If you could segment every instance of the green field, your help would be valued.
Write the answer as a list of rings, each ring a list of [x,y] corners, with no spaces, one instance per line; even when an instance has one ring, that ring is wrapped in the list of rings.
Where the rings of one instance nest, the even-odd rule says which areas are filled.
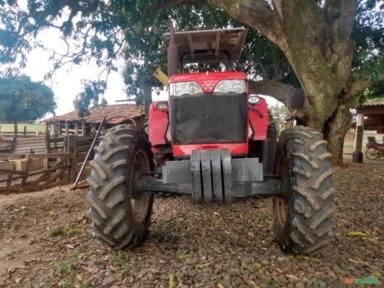
[[[22,132],[24,131],[24,127],[26,127],[28,133],[29,132],[37,132],[35,131],[41,132],[45,132],[45,126],[44,124],[36,123],[18,123],[18,132]],[[14,124],[10,123],[0,123],[0,133],[3,132],[13,132],[14,130]]]

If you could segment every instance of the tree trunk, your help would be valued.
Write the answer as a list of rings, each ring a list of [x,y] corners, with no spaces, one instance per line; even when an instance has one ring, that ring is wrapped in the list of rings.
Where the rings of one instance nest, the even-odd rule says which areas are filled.
[[[344,139],[351,125],[352,116],[348,108],[345,104],[341,104],[337,109],[333,116],[324,124],[324,128],[323,130],[325,139],[328,143],[328,148],[330,152],[333,156],[332,161],[333,166],[343,166],[343,151]]]
[[[325,121],[318,117],[318,116],[308,104],[303,109],[299,109],[297,105],[292,105],[292,103],[299,103],[301,98],[300,93],[300,89],[296,92],[288,87],[289,85],[278,83],[277,84],[271,83],[274,81],[268,81],[268,85],[265,85],[264,81],[251,83],[251,89],[252,93],[269,95],[282,102],[288,107],[293,116],[299,117],[306,126],[314,127],[324,134],[324,138],[328,143],[328,148],[332,156],[332,164],[335,166],[343,166],[343,145],[345,136],[351,125],[352,116],[349,110],[349,108],[356,106],[358,97],[347,97],[346,94],[342,93],[338,96],[333,96],[334,98],[344,102],[344,103],[335,102],[331,107],[323,106],[323,109],[330,111],[334,111],[332,115]],[[337,109],[333,109],[335,105]]]
[[[338,165],[342,163],[342,155],[343,141],[351,120],[347,96],[349,83],[351,79],[351,70],[354,46],[351,36],[357,10],[358,0],[326,0],[320,6],[319,1],[297,0],[273,0],[269,1],[263,0],[208,0],[209,3],[224,10],[235,19],[256,29],[270,41],[275,44],[282,50],[300,82],[304,92],[305,100],[304,107],[300,112],[306,124],[323,132],[333,155],[333,164]],[[195,2],[191,0],[176,0],[181,3]],[[283,87],[279,90],[289,91]]]
[[[298,89],[293,86],[281,83],[271,80],[264,80],[260,81],[250,81],[250,87],[251,93],[266,95],[270,96],[281,102],[285,104],[289,110],[293,110],[302,109],[304,102],[304,94],[302,89]]]

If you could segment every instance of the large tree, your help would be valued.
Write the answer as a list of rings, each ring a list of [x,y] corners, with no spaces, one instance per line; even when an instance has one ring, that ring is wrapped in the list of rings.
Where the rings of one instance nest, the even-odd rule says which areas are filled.
[[[0,61],[18,61],[22,64],[24,59],[13,52],[31,48],[28,36],[34,36],[42,29],[53,27],[61,30],[64,37],[82,41],[74,50],[55,58],[55,68],[67,61],[80,62],[89,57],[94,56],[109,69],[113,69],[113,61],[120,52],[124,51],[127,62],[126,78],[133,92],[142,80],[139,75],[149,74],[156,66],[161,65],[161,51],[158,40],[160,34],[166,31],[166,15],[176,20],[177,28],[203,28],[224,27],[241,23],[251,28],[244,56],[239,66],[249,72],[254,80],[263,79],[252,83],[253,92],[272,95],[286,103],[306,124],[322,131],[328,141],[334,164],[342,163],[342,142],[351,120],[349,108],[357,103],[363,90],[383,79],[383,12],[377,1],[335,0],[312,1],[304,0],[236,0],[162,0],[110,1],[90,0],[74,1],[70,0],[58,1],[28,1],[27,9],[13,5],[14,0],[2,5],[0,13],[4,29],[0,29],[1,56]],[[303,95],[304,105],[300,110],[293,99],[300,99]],[[274,81],[281,79],[284,83]]]
[[[377,80],[383,77],[384,71],[374,79],[356,79],[352,72],[352,65],[356,46],[351,36],[356,19],[358,8],[358,1],[344,0],[313,1],[299,0],[283,1],[279,0],[271,1],[235,1],[220,1],[212,0],[210,2],[226,11],[234,18],[239,20],[256,29],[281,49],[297,76],[304,91],[305,99],[304,109],[300,113],[307,125],[318,129],[324,133],[329,144],[329,148],[334,156],[333,163],[338,164],[342,163],[342,149],[344,137],[349,127],[351,118],[349,107],[357,102],[362,91],[371,85],[371,80]],[[383,55],[375,55],[382,59]],[[365,70],[362,66],[359,70]]]
[[[0,121],[14,122],[35,120],[42,117],[47,113],[53,113],[56,106],[54,99],[54,95],[51,89],[42,83],[36,82],[32,82],[28,76],[17,76],[19,77],[10,76],[0,79]]]

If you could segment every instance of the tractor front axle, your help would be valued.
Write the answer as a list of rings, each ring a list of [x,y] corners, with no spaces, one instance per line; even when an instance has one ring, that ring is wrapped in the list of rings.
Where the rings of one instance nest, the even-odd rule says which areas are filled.
[[[241,198],[258,195],[263,196],[277,196],[281,195],[281,180],[276,178],[268,178],[264,177],[262,163],[259,162],[258,158],[232,158],[227,150],[194,150],[190,159],[171,161],[167,161],[162,168],[162,177],[158,178],[151,176],[143,176],[139,182],[139,191],[186,194],[191,194],[194,202],[208,202],[215,201],[221,203],[228,203],[232,202],[233,198]]]

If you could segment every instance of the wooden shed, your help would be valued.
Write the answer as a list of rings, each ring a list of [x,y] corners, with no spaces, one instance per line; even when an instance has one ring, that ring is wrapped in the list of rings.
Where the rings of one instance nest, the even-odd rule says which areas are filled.
[[[85,136],[92,135],[99,125],[104,116],[106,116],[106,122],[104,126],[104,130],[114,125],[125,123],[134,123],[138,126],[142,126],[144,119],[144,106],[139,106],[132,104],[117,104],[115,105],[111,105],[101,106],[90,109],[90,114],[84,117],[79,117],[76,111],[69,112],[63,115],[53,117],[45,120],[50,136],[63,136],[72,135]]]
[[[384,99],[374,99],[362,104],[358,107],[357,108],[357,112],[358,114],[362,114],[364,117],[364,129],[367,130],[374,130],[378,132],[376,133],[383,134],[384,132]]]

